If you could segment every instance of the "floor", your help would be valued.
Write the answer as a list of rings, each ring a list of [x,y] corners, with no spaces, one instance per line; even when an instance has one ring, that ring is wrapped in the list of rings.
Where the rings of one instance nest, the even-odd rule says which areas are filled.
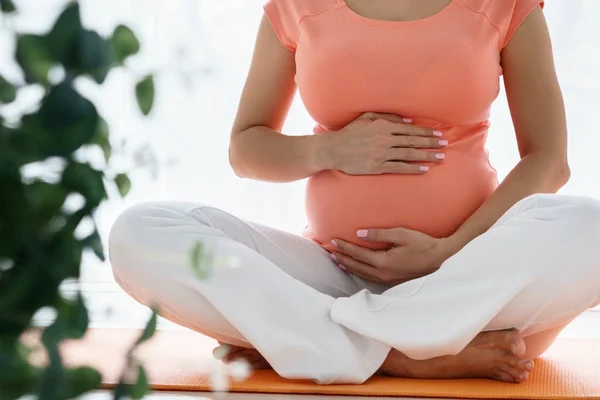
[[[131,299],[115,285],[111,276],[109,279],[95,280],[90,280],[81,284],[65,284],[62,291],[66,296],[80,290],[84,293],[89,311],[92,327],[138,328],[143,326],[148,317],[148,310]],[[313,396],[246,394],[214,393],[191,393],[163,392],[150,394],[147,399],[165,400],[169,399],[178,400],[190,399],[199,400],[332,400],[338,399],[351,400],[366,400],[370,398],[361,397]],[[562,337],[569,338],[600,338],[600,308],[586,313],[576,320],[562,332]],[[53,320],[53,314],[43,310],[36,317],[36,325],[46,325]],[[106,400],[112,398],[108,391],[99,391],[82,397],[86,400]],[[181,328],[163,319],[159,319],[158,329],[181,329]],[[379,400],[393,400],[390,398],[379,398]]]
[[[367,400],[371,398],[363,397],[351,397],[329,396],[307,396],[285,395],[246,394],[216,393],[217,394],[205,393],[190,393],[186,394],[170,392],[163,392],[165,393],[153,394],[144,399],[151,400],[226,400]],[[106,393],[98,392],[84,397],[85,400],[106,400],[111,397]],[[377,400],[398,400],[398,398],[378,397]],[[406,400],[417,400],[415,399],[403,399]],[[431,400],[442,400],[440,399],[428,399]]]
[[[274,395],[258,394],[211,393],[192,393],[170,392],[160,392],[149,395],[147,399],[154,400],[185,400],[189,399],[200,400],[303,400],[366,400],[375,398],[355,397],[323,396]],[[600,312],[596,311],[590,311],[575,321],[563,332],[562,337],[568,338],[572,337],[587,338],[600,338]],[[105,391],[97,391],[82,398],[85,400],[107,400],[111,398],[110,392]],[[163,322],[163,329],[178,329],[177,327],[171,326],[167,322]],[[392,398],[385,398],[379,397],[378,400],[392,400]]]

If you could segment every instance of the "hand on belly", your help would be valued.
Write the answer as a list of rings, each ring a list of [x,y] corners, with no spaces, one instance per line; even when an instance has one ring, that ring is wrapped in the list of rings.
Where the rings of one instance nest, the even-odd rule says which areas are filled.
[[[331,244],[334,246],[331,256],[340,268],[365,280],[387,285],[393,286],[431,274],[438,269],[449,255],[445,243],[445,239],[438,239],[416,231],[400,228],[384,229],[360,230],[355,234],[363,240],[370,243],[387,243],[392,246],[387,250],[374,250],[338,239],[333,240]]]
[[[440,138],[442,133],[430,128],[426,128],[412,125],[404,120],[399,116],[388,114],[366,113],[339,131],[323,133],[323,153],[331,169],[338,170],[350,175],[375,175],[384,173],[419,175],[426,173],[429,169],[428,163],[439,163],[445,158],[444,153],[439,150],[447,147],[448,141]],[[424,149],[435,149],[438,151],[424,151]]]

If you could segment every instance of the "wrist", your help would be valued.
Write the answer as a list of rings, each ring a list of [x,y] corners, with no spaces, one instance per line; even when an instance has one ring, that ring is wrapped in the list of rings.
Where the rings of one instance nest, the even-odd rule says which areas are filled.
[[[323,134],[318,134],[313,136],[312,150],[313,158],[313,163],[318,173],[325,170],[333,170],[338,169],[335,154],[335,146],[330,133]]]
[[[461,250],[468,243],[465,239],[458,235],[455,234],[439,240],[438,252],[440,256],[444,261],[453,256]]]

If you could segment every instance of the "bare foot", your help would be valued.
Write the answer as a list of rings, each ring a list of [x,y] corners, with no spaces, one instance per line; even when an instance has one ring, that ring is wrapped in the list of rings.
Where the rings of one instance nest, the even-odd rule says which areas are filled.
[[[487,332],[480,333],[459,355],[440,357],[423,361],[412,360],[396,350],[392,350],[385,361],[381,369],[384,374],[401,377],[424,379],[488,378],[506,382],[517,383],[525,382],[534,367],[533,361],[523,358],[526,352],[525,342],[516,330]]]
[[[228,350],[224,357],[219,357],[226,365],[244,358],[255,370],[262,369],[271,369],[270,364],[266,360],[256,349],[250,348],[240,347],[222,343],[220,343],[220,346],[213,350],[213,355],[217,356],[220,351],[218,349],[222,350],[223,346],[227,346]]]
[[[406,377],[424,379],[487,378],[494,379],[506,382],[519,383],[526,381],[534,366],[533,361],[521,358],[526,354],[525,343],[517,331],[498,331],[496,332],[484,332],[480,334],[457,356],[438,357],[430,360],[418,361],[410,359],[398,351],[392,350],[381,369],[383,373],[398,377]],[[254,369],[271,369],[270,365],[256,349],[221,344],[229,347],[229,352],[221,360],[227,364],[243,358],[250,363]]]

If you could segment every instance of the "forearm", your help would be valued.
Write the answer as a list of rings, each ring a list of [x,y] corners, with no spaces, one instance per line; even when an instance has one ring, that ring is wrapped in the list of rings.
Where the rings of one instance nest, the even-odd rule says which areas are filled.
[[[449,256],[456,253],[472,240],[484,233],[496,223],[504,213],[520,200],[536,193],[555,193],[569,180],[569,171],[566,161],[564,163],[559,157],[541,152],[527,154],[512,171],[492,195],[483,204],[453,235],[447,239]]]
[[[567,128],[564,102],[555,69],[549,32],[542,11],[538,8],[527,18],[501,53],[501,61],[507,97],[513,119],[517,141],[522,158],[519,163],[497,189],[469,219],[452,235],[444,241],[445,256],[452,256],[472,240],[490,229],[508,209],[524,198],[535,193],[555,193],[569,180],[569,170],[567,160]]]
[[[230,146],[230,163],[236,174],[241,177],[263,181],[284,183],[303,179],[330,168],[322,141],[319,135],[291,136],[282,134],[266,127],[258,126],[233,135]]]

